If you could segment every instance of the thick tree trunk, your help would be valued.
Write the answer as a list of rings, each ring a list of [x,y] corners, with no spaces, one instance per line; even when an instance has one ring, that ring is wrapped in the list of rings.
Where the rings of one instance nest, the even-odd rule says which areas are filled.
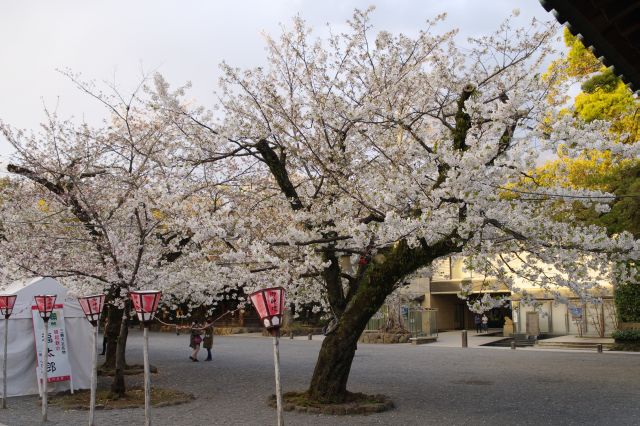
[[[109,305],[107,309],[107,318],[106,327],[104,331],[104,335],[106,340],[106,347],[105,360],[102,366],[102,369],[107,370],[111,370],[115,369],[116,363],[116,353],[118,338],[121,328],[121,323],[123,310],[111,305]]]
[[[128,319],[130,308],[128,300],[125,304],[125,308],[122,313],[120,324],[120,329],[117,341],[116,352],[115,375],[111,387],[111,392],[121,397],[125,395],[126,389],[124,372],[126,367],[125,350],[126,352],[126,344],[128,333]]]
[[[449,241],[438,243],[431,247],[426,246],[411,248],[403,240],[388,251],[381,254],[379,259],[368,266],[339,319],[336,329],[324,339],[308,391],[309,396],[316,401],[324,403],[342,403],[347,395],[347,383],[358,340],[370,318],[380,309],[389,294],[393,292],[398,282],[421,267],[429,265],[439,257],[459,250],[455,244]]]
[[[326,336],[322,344],[308,392],[310,397],[317,401],[325,403],[338,403],[344,401],[347,394],[347,383],[356,349],[358,340],[369,319],[380,307],[382,303],[378,307],[372,306],[373,314],[370,310],[355,312],[346,312],[339,321],[338,325],[334,332]]]

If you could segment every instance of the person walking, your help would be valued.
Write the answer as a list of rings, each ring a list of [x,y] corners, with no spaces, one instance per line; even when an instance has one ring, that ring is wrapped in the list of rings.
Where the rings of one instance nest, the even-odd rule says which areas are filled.
[[[104,355],[106,354],[107,344],[107,329],[109,325],[109,318],[108,315],[104,323],[103,334],[102,347],[102,351],[99,355]]]
[[[480,315],[478,314],[477,313],[474,317],[474,323],[476,327],[476,332],[477,334],[481,332],[482,330],[482,320]]]
[[[192,348],[192,352],[189,358],[194,362],[198,362],[197,356],[199,351],[202,340],[201,333],[202,335],[202,330],[198,322],[193,322],[191,328],[190,339],[190,343],[189,347]]]
[[[212,353],[211,351],[213,343],[214,334],[213,317],[208,317],[207,320],[207,324],[204,330],[203,348],[207,349],[207,357],[204,361],[212,361]]]
[[[482,320],[482,327],[485,333],[488,333],[488,318],[485,313],[484,315],[483,313]]]

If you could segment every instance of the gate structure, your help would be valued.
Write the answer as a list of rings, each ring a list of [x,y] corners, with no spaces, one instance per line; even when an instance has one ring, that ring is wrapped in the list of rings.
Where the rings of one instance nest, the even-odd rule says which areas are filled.
[[[438,333],[437,322],[437,309],[433,308],[412,308],[407,311],[405,324],[412,337],[437,337]]]

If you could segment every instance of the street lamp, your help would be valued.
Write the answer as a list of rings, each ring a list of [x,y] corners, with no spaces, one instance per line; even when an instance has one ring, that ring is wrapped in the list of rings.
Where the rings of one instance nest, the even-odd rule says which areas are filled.
[[[39,314],[44,323],[43,343],[41,373],[42,379],[42,421],[47,422],[47,413],[48,403],[47,398],[48,376],[48,322],[53,311],[56,298],[56,295],[36,295],[34,298]]]
[[[0,295],[0,314],[4,315],[5,319],[4,330],[4,340],[3,363],[3,385],[2,408],[6,410],[7,386],[7,359],[8,337],[8,320],[12,313],[17,296],[15,295]]]
[[[79,297],[78,300],[87,319],[94,328],[93,332],[92,365],[91,386],[90,409],[90,426],[95,426],[95,411],[97,380],[97,344],[98,326],[100,315],[103,309],[105,297],[105,294],[99,294],[83,297]]]
[[[282,403],[282,393],[280,379],[279,340],[279,332],[282,321],[282,317],[284,309],[284,289],[281,287],[277,287],[259,290],[253,293],[249,296],[252,303],[256,309],[263,325],[269,330],[273,337],[276,390],[277,414],[278,426],[283,426]]]
[[[143,347],[144,365],[144,382],[145,404],[145,426],[151,426],[150,411],[150,372],[148,356],[148,328],[150,323],[154,318],[162,292],[150,290],[148,291],[131,291],[129,294],[136,312],[139,320],[143,323],[144,343]]]

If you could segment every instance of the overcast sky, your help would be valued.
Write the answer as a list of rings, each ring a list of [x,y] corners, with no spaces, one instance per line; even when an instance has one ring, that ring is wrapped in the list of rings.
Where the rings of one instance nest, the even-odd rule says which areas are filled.
[[[175,86],[190,80],[193,84],[191,95],[207,106],[214,102],[213,92],[219,76],[218,65],[223,59],[234,66],[247,67],[263,64],[265,55],[262,33],[279,34],[281,24],[288,24],[292,16],[298,14],[320,32],[327,23],[336,29],[350,18],[354,9],[376,5],[373,17],[375,29],[411,33],[422,27],[425,20],[445,11],[449,15],[440,29],[459,28],[462,38],[490,32],[516,8],[520,11],[519,22],[524,26],[533,17],[544,20],[554,19],[540,5],[538,0],[293,0],[115,0],[103,1],[81,0],[23,0],[19,1],[2,1],[0,12],[0,119],[20,128],[34,129],[43,119],[43,104],[65,117],[72,116],[94,122],[107,114],[95,101],[82,94],[55,69],[70,69],[88,79],[115,81],[124,91],[140,81],[141,72],[159,71]],[[10,145],[0,135],[0,156],[10,152]]]

